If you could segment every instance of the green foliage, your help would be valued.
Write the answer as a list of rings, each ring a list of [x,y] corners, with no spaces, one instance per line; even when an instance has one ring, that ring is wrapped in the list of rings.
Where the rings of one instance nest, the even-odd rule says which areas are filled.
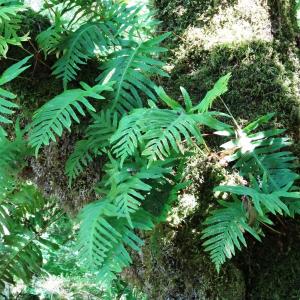
[[[143,107],[143,102],[141,93],[153,100],[155,100],[155,96],[153,93],[153,89],[155,85],[150,76],[160,75],[161,76],[169,76],[160,68],[165,64],[152,57],[167,50],[158,45],[170,34],[165,34],[158,37],[150,38],[145,41],[124,40],[122,42],[125,46],[118,51],[114,51],[108,58],[107,62],[103,64],[101,68],[104,72],[96,79],[100,81],[109,73],[113,70],[115,70],[112,79],[117,82],[114,91],[110,97],[112,100],[111,107],[122,113],[130,111],[134,108]]]
[[[117,1],[62,1],[64,2],[52,0],[44,4],[45,9],[49,9],[51,13],[55,12],[53,16],[54,20],[54,24],[49,28],[38,35],[37,40],[41,48],[46,55],[55,52],[62,55],[53,66],[53,74],[62,79],[65,90],[70,81],[76,78],[77,73],[80,69],[80,65],[86,64],[89,59],[103,56],[107,56],[108,53],[115,52],[115,48],[127,42],[127,38],[130,37],[129,42],[133,43],[133,38],[136,34],[137,29],[142,29],[139,18],[140,6],[128,6]],[[141,30],[139,30],[139,35],[141,34]]]
[[[21,46],[21,42],[28,40],[28,35],[19,36],[19,32],[21,28],[21,21],[20,12],[24,10],[24,4],[20,1],[5,0],[1,0],[0,3],[0,56],[6,57],[8,51],[9,45],[16,45]]]
[[[140,251],[140,248],[143,244],[142,240],[136,235],[133,229],[149,230],[153,227],[150,215],[141,209],[132,214],[131,219],[131,226],[129,226],[127,219],[117,212],[117,208],[107,200],[102,200],[88,205],[83,210],[81,214],[82,222],[79,235],[80,256],[89,268],[94,270],[100,267],[98,277],[102,284],[110,286],[111,280],[116,279],[116,273],[121,272],[124,267],[128,267],[132,261],[128,252],[125,247],[129,247],[136,251]]]
[[[218,272],[220,271],[220,266],[225,262],[226,258],[230,259],[235,253],[235,248],[241,250],[242,245],[246,246],[246,241],[244,235],[246,231],[260,241],[260,237],[252,227],[248,223],[248,219],[246,210],[242,202],[237,200],[233,202],[219,201],[223,208],[217,210],[203,223],[209,226],[202,231],[202,238],[208,240],[203,243],[205,250],[210,252],[212,262],[216,265]]]
[[[88,23],[80,27],[65,40],[62,46],[64,51],[63,56],[54,64],[53,69],[53,74],[59,78],[63,79],[64,88],[67,89],[67,83],[72,80],[76,78],[76,70],[80,70],[79,65],[85,64],[88,59],[94,55],[95,48],[99,46],[100,50],[107,48],[109,41],[114,37],[110,36],[103,36],[103,32],[104,33],[110,32],[104,23]],[[53,46],[47,46],[48,48],[52,49]]]
[[[116,130],[118,125],[118,117],[117,113],[109,109],[107,109],[93,115],[93,123],[87,128],[86,135],[86,139],[78,141],[75,146],[74,152],[70,156],[66,163],[66,173],[69,179],[69,183],[71,186],[72,181],[84,171],[84,167],[87,167],[89,163],[93,161],[95,157],[102,154],[106,152],[106,148],[110,146],[110,139],[112,135]]]
[[[110,162],[103,168],[106,172],[97,189],[97,193],[103,195],[101,200],[92,203],[85,207],[79,217],[82,221],[79,236],[79,245],[81,256],[90,267],[100,267],[99,276],[103,284],[109,284],[123,268],[129,266],[131,259],[125,247],[127,246],[138,252],[143,243],[133,230],[138,229],[150,230],[152,228],[151,215],[141,208],[145,199],[151,197],[152,189],[156,190],[160,184],[171,185],[170,191],[165,200],[170,204],[170,200],[175,198],[177,193],[183,186],[171,179],[171,175],[182,155],[179,150],[192,144],[194,140],[203,143],[198,125],[207,125],[220,130],[230,129],[230,126],[220,122],[209,113],[188,113],[180,106],[178,102],[169,98],[160,87],[158,93],[164,102],[173,109],[165,109],[156,107],[135,109],[128,115],[123,116],[116,131],[111,138],[112,148],[118,159],[114,160],[109,152]],[[156,143],[158,147],[151,147]],[[152,151],[151,157],[147,154]]]
[[[48,227],[54,222],[56,217],[59,212],[51,203],[46,201],[33,185],[22,184],[15,181],[9,188],[7,185],[5,193],[1,193],[0,200],[0,238],[1,242],[0,253],[0,288],[3,289],[6,284],[14,284],[19,278],[28,284],[32,276],[41,272],[43,263],[42,247],[57,249],[57,245],[43,238],[43,234]],[[47,210],[47,216],[44,214]]]
[[[222,264],[246,244],[246,232],[259,241],[262,234],[261,224],[272,225],[272,215],[294,215],[300,212],[300,201],[296,157],[286,149],[291,143],[290,139],[282,136],[284,130],[276,129],[257,131],[259,127],[268,123],[273,114],[265,115],[242,129],[233,118],[234,127],[224,122],[233,115],[210,111],[214,102],[227,92],[231,73],[221,77],[201,101],[193,101],[187,91],[181,86],[182,101],[172,99],[163,88],[156,85],[158,76],[168,77],[160,57],[167,50],[160,45],[168,37],[168,33],[157,36],[153,34],[157,22],[139,6],[130,6],[122,1],[45,0],[43,8],[53,20],[51,25],[38,35],[37,42],[46,57],[55,54],[57,58],[52,68],[53,74],[63,80],[64,92],[45,102],[33,115],[31,124],[22,129],[17,121],[15,133],[0,127],[0,289],[15,283],[20,279],[28,284],[34,275],[47,276],[44,270],[57,276],[86,277],[93,278],[93,284],[101,285],[100,293],[103,299],[115,299],[119,291],[113,291],[120,272],[132,263],[132,251],[140,252],[144,244],[141,238],[141,231],[151,230],[155,223],[166,221],[168,212],[177,199],[178,193],[188,185],[182,175],[186,161],[194,147],[208,148],[204,140],[205,130],[231,139],[221,146],[227,154],[223,162],[238,172],[237,184],[217,186],[213,191],[229,201],[219,201],[221,208],[214,210],[204,223],[208,226],[203,230],[204,245],[219,271]],[[95,187],[96,200],[84,206],[79,214],[79,230],[75,229],[64,239],[51,236],[53,226],[62,220],[62,214],[55,204],[46,200],[31,181],[23,182],[22,170],[34,148],[37,158],[41,148],[61,137],[66,128],[70,133],[73,122],[80,123],[80,117],[85,117],[89,125],[79,124],[78,129],[83,139],[76,142],[74,149],[65,166],[65,172],[69,179],[69,187],[91,162],[95,162],[102,166],[100,180]],[[16,1],[0,1],[0,55],[6,56],[8,44],[19,45],[22,39],[17,34],[20,28],[19,11],[23,6]],[[10,117],[19,106],[13,102],[17,95],[0,88],[0,121],[5,127],[12,122]],[[100,73],[92,84],[81,82],[79,87],[72,83],[73,88],[68,88],[82,67],[92,59],[98,64]],[[0,78],[0,85],[4,85],[27,69],[30,57],[26,57],[6,70]],[[57,251],[57,243],[61,244],[72,253],[79,253],[78,260],[74,264],[75,256],[62,266],[50,266],[64,250]],[[75,250],[74,246],[74,234],[77,238]],[[44,267],[45,257],[48,262]]]
[[[80,122],[77,115],[79,114],[85,117],[85,113],[81,106],[95,113],[95,108],[90,103],[87,98],[90,97],[98,100],[102,100],[105,98],[99,94],[104,91],[111,90],[112,83],[108,84],[96,85],[93,87],[81,82],[82,89],[74,89],[65,91],[48,102],[37,111],[33,117],[33,121],[31,127],[30,138],[30,143],[36,150],[36,154],[37,154],[42,145],[49,145],[50,140],[56,142],[55,134],[61,137],[65,127],[69,132],[73,120],[78,123]]]
[[[197,142],[202,143],[203,139],[198,125],[206,125],[214,129],[221,130],[227,130],[231,127],[223,123],[214,118],[214,114],[210,113],[194,113],[186,111],[195,111],[198,109],[189,107],[188,103],[185,109],[176,101],[166,95],[162,88],[158,88],[157,92],[163,102],[172,108],[170,109],[161,109],[156,107],[148,108],[135,109],[128,116],[124,116],[121,121],[118,129],[111,139],[113,146],[113,151],[116,156],[121,159],[121,164],[129,157],[134,155],[139,145],[142,149],[141,154],[149,159],[149,163],[158,160],[163,160],[174,152],[178,154],[183,151],[183,144],[193,145],[193,137]]]
[[[12,121],[6,117],[10,115],[12,115],[15,111],[13,110],[18,108],[17,104],[12,102],[11,100],[14,100],[17,96],[10,92],[2,88],[0,88],[0,127],[3,123],[5,124],[12,123]],[[30,66],[24,66],[28,61],[31,57],[29,56],[20,61],[13,65],[3,72],[0,78],[0,86],[1,86],[9,82],[14,79],[25,70]]]
[[[292,215],[299,210],[299,202],[300,196],[299,187],[295,184],[299,176],[294,170],[298,165],[295,163],[296,157],[290,152],[284,149],[291,144],[289,138],[279,136],[285,131],[280,129],[273,129],[252,133],[261,125],[268,122],[272,118],[273,114],[268,114],[251,123],[242,129],[238,127],[236,130],[236,137],[221,146],[226,150],[233,153],[225,158],[227,162],[235,162],[233,167],[238,170],[244,184],[235,186],[223,185],[215,188],[215,192],[227,193],[237,200],[233,202],[224,202],[220,203],[226,208],[215,210],[205,223],[209,226],[203,232],[202,239],[208,239],[204,243],[205,249],[210,252],[211,258],[215,264],[218,271],[225,260],[235,254],[235,247],[241,250],[241,243],[246,246],[244,235],[246,231],[258,239],[261,232],[260,223],[272,224],[269,214]],[[291,213],[289,208],[291,204]]]

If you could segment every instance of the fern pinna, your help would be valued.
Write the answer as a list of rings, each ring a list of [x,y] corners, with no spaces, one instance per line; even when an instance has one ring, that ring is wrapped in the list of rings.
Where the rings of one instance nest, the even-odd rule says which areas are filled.
[[[296,158],[291,152],[286,150],[291,144],[290,138],[281,136],[284,130],[280,129],[273,129],[255,132],[257,128],[270,120],[274,114],[267,114],[243,128],[237,127],[233,139],[221,146],[226,150],[231,150],[232,154],[226,157],[227,163],[232,163],[234,168],[239,171],[243,184],[233,186],[225,185],[215,187],[214,192],[225,193],[231,196],[233,201],[219,201],[223,208],[215,210],[205,223],[207,227],[203,230],[203,235],[205,250],[210,252],[211,258],[215,264],[218,271],[227,258],[231,258],[235,253],[235,248],[241,250],[241,245],[246,246],[246,241],[244,236],[247,232],[259,241],[262,234],[261,224],[273,224],[269,216],[278,214],[290,216],[300,212],[300,192],[296,182],[299,177],[295,170],[297,167]]]

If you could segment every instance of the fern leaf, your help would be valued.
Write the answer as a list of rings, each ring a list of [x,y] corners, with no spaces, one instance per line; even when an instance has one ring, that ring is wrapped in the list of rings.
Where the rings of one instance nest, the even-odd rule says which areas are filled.
[[[284,211],[288,215],[290,214],[289,210],[287,206],[280,198],[300,199],[300,192],[289,192],[284,188],[278,191],[274,191],[270,193],[265,193],[259,190],[252,188],[244,186],[218,186],[213,191],[226,192],[237,195],[250,197],[257,212],[262,216],[269,212],[276,214],[278,213],[282,215]]]
[[[150,162],[164,159],[170,155],[172,151],[179,153],[180,151],[180,143],[182,143],[184,138],[188,144],[192,144],[192,137],[194,137],[200,142],[202,142],[202,137],[194,117],[183,112],[178,114],[176,111],[153,108],[151,109],[137,109],[131,114],[122,118],[117,132],[112,137],[113,149],[116,156],[121,158],[121,165],[125,160],[126,158],[134,154],[139,144],[146,143],[142,155],[147,156]]]
[[[226,258],[230,259],[235,253],[235,248],[241,250],[242,245],[246,246],[246,242],[244,235],[246,231],[250,233],[255,238],[260,241],[259,235],[247,223],[247,215],[242,203],[238,201],[232,202],[219,201],[223,208],[215,210],[209,218],[203,223],[209,226],[202,231],[202,239],[207,239],[203,244],[205,251],[210,252],[210,256],[219,273],[221,265],[225,262]]]
[[[204,142],[202,136],[195,120],[190,115],[183,113],[177,114],[174,112],[161,111],[154,116],[160,121],[155,123],[157,124],[152,124],[150,129],[145,133],[145,140],[149,140],[145,147],[145,149],[142,153],[142,155],[146,156],[150,162],[158,160],[163,160],[170,155],[172,150],[179,153],[180,149],[180,145],[183,141],[183,137],[188,145],[192,144],[192,138],[196,138],[196,140],[200,143]]]
[[[82,221],[79,233],[79,242],[80,256],[90,268],[97,270],[100,266],[99,278],[102,282],[108,283],[115,278],[115,274],[121,272],[122,269],[130,264],[131,259],[125,246],[129,247],[136,251],[140,251],[140,247],[143,243],[140,239],[129,226],[126,218],[119,216],[117,212],[116,207],[106,200],[102,200],[90,204],[84,208],[80,216]],[[146,230],[151,229],[153,225],[148,214],[142,210],[138,210],[132,217],[133,228]]]
[[[117,113],[110,110],[103,110],[98,114],[94,114],[94,121],[88,128],[86,134],[87,139],[76,142],[75,148],[73,152],[67,161],[66,166],[66,173],[69,179],[70,186],[72,182],[82,172],[87,165],[93,161],[94,157],[104,152],[106,147],[110,146],[110,139],[112,135],[116,130],[118,125],[118,117]]]
[[[0,236],[1,240],[0,253],[0,290],[4,288],[6,284],[14,284],[20,279],[27,284],[33,276],[42,272],[43,257],[41,247],[50,247],[58,246],[50,241],[47,241],[41,237],[44,232],[53,222],[53,217],[57,211],[53,213],[52,211],[47,215],[48,219],[44,217],[45,210],[49,210],[48,203],[37,189],[32,185],[20,183],[16,181],[11,190],[7,190],[6,194],[2,196],[0,204]]]
[[[99,95],[102,91],[110,91],[113,83],[111,83],[104,85],[98,85],[91,87],[81,82],[83,89],[79,89],[67,90],[65,91],[48,102],[43,106],[34,114],[29,139],[29,144],[35,148],[37,154],[42,145],[49,145],[50,140],[56,141],[55,135],[61,136],[64,128],[68,129],[69,131],[73,120],[78,123],[80,122],[77,114],[85,116],[82,106],[91,111],[96,111],[87,99],[89,97],[100,100],[105,98]]]
[[[61,47],[64,52],[62,57],[54,64],[53,69],[53,74],[59,78],[63,78],[63,85],[66,90],[68,82],[76,78],[77,71],[80,70],[80,65],[86,64],[87,60],[95,55],[96,45],[101,50],[105,50],[110,43],[110,39],[114,39],[108,35],[109,30],[104,23],[97,22],[99,23],[88,23],[79,27],[75,32],[71,33],[69,37],[61,44]]]
[[[16,99],[16,95],[4,89],[0,88],[0,124],[2,123],[7,124],[13,122],[7,117],[13,114],[18,107],[19,106],[10,100]],[[11,66],[3,72],[1,76],[0,77],[0,86],[5,84],[10,81],[14,79],[25,70],[30,66],[24,66],[28,61],[31,57],[32,56],[30,56],[23,59],[17,63]]]
[[[285,131],[281,129],[272,129],[252,134],[248,134],[244,131],[238,133],[239,137],[224,144],[221,147],[225,149],[231,149],[235,148],[237,149],[234,154],[226,157],[227,162],[235,161],[235,167],[239,169],[242,176],[249,177],[249,174],[255,174],[262,178],[265,173],[268,177],[273,183],[273,190],[279,189],[296,180],[300,176],[292,170],[297,167],[296,161],[296,157],[292,155],[292,153],[288,151],[280,151],[291,144],[290,138],[284,137],[277,137]],[[256,123],[253,123],[253,128],[256,128]],[[246,129],[250,132],[251,126]]]
[[[51,26],[37,35],[36,39],[40,49],[44,52],[45,56],[46,56],[51,53],[55,52],[59,52],[59,46],[63,40],[64,30],[65,32],[62,22],[61,18],[59,16],[55,15],[55,21],[54,25]]]
[[[200,103],[192,109],[193,111],[206,112],[211,108],[213,101],[228,91],[228,83],[230,79],[232,73],[228,73],[217,81],[214,86],[213,89],[208,92]]]
[[[14,278],[15,276],[21,279],[27,284],[31,278],[33,274],[37,273],[41,270],[42,262],[42,254],[40,250],[33,241],[36,236],[28,234],[29,235],[12,235],[6,236],[4,240],[5,246],[1,255],[2,257],[0,267],[0,286],[4,287],[6,282],[13,284],[15,283]]]
[[[167,50],[159,46],[159,43],[169,35],[165,34],[158,38],[154,38],[146,41],[138,43],[133,41],[125,41],[128,45],[120,50],[114,52],[108,57],[108,61],[102,65],[103,73],[96,79],[99,81],[103,80],[114,68],[116,71],[111,79],[117,82],[114,92],[108,97],[112,100],[110,107],[117,110],[122,113],[132,110],[134,108],[143,107],[143,94],[155,101],[155,97],[153,90],[156,84],[149,78],[155,75],[168,76],[161,68],[165,63],[153,58],[154,55]]]
[[[231,126],[223,123],[213,117],[221,114],[217,113],[199,113],[195,114],[185,112],[183,108],[179,103],[168,96],[162,88],[155,88],[162,101],[163,101],[174,110],[162,109],[158,108],[154,105],[151,105],[151,108],[141,108],[133,110],[129,115],[124,116],[120,122],[118,129],[111,139],[113,152],[120,160],[121,166],[126,159],[134,154],[140,145],[142,151],[142,155],[147,157],[150,163],[157,160],[162,160],[169,156],[173,152],[179,153],[184,141],[187,145],[191,145],[194,139],[202,144],[203,140],[199,127],[202,124],[214,129],[232,132]],[[191,102],[189,98],[187,108],[191,111]],[[188,96],[185,93],[185,98]]]
[[[132,225],[131,215],[140,208],[141,203],[145,200],[145,195],[153,188],[146,182],[152,179],[157,179],[162,178],[167,174],[171,172],[171,169],[167,165],[168,161],[164,166],[161,162],[155,163],[149,168],[148,168],[142,164],[136,163],[130,163],[126,164],[122,167],[119,166],[118,162],[114,161],[106,165],[106,174],[99,186],[103,188],[109,186],[110,190],[106,193],[106,197],[115,205],[118,215],[126,218],[130,226]]]
[[[6,56],[8,50],[9,44],[21,46],[21,42],[28,40],[28,35],[22,36],[17,35],[21,27],[20,21],[21,22],[20,12],[24,10],[24,5],[21,1],[1,0],[0,3],[0,56]]]
[[[135,152],[138,146],[138,144],[143,142],[142,136],[143,134],[143,121],[147,118],[149,113],[148,110],[142,109],[137,109],[132,113],[127,116],[124,116],[121,120],[118,129],[111,138],[111,142],[113,145],[112,149],[114,153],[117,157],[121,159],[121,165],[123,164],[127,157],[132,156]]]

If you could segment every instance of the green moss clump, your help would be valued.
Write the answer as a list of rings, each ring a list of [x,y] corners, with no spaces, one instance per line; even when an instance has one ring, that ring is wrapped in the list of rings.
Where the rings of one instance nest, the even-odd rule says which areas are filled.
[[[258,116],[272,111],[277,113],[279,121],[285,126],[292,127],[291,125],[296,122],[296,115],[293,114],[295,107],[299,105],[299,94],[298,90],[300,70],[295,70],[297,67],[290,68],[291,59],[277,51],[273,43],[256,41],[258,42],[243,43],[238,46],[224,45],[219,46],[210,51],[196,52],[191,52],[181,61],[176,65],[172,71],[170,82],[176,86],[183,86],[189,90],[193,96],[198,101],[205,95],[206,91],[210,89],[219,77],[231,71],[232,75],[228,92],[223,99],[230,108],[235,116],[241,120],[252,120]],[[217,104],[216,108],[224,110],[222,106]],[[299,58],[295,58],[297,63]]]
[[[221,299],[228,300],[245,298],[245,283],[242,272],[237,269],[234,265],[230,263],[225,266],[218,275],[210,260],[201,250],[201,243],[198,230],[191,225],[191,222],[186,219],[176,229],[169,226],[160,226],[156,228],[152,236],[152,240],[148,239],[142,255],[134,258],[134,265],[124,275],[125,279],[139,287],[149,296],[149,299],[161,300],[170,299]]]
[[[171,57],[169,61],[170,79],[165,82],[170,94],[179,98],[179,85],[189,90],[195,101],[199,101],[213,85],[219,77],[229,72],[232,74],[229,91],[224,97],[224,101],[228,104],[234,115],[243,122],[255,118],[259,115],[272,111],[277,113],[279,123],[295,132],[299,126],[300,71],[299,50],[296,46],[295,40],[296,32],[293,1],[271,1],[267,4],[263,1],[181,1],[155,1],[158,8],[158,17],[163,20],[162,28],[172,32],[173,36],[167,42],[167,47],[171,48]],[[177,13],[178,17],[171,18],[171,12]],[[222,106],[217,104],[215,108],[225,110]]]

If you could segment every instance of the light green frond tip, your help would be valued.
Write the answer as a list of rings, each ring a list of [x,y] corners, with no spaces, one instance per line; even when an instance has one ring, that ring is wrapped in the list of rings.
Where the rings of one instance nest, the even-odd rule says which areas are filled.
[[[193,111],[206,112],[210,109],[214,101],[219,97],[228,91],[228,84],[231,77],[231,73],[228,73],[217,81],[214,86],[210,91],[208,91],[204,98],[197,106],[193,108]]]

